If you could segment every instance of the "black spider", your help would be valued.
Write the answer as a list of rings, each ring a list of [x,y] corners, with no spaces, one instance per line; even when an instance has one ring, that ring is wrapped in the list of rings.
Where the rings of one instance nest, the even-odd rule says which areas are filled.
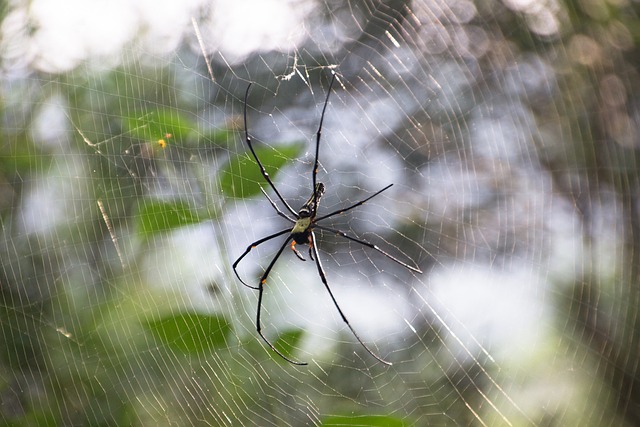
[[[244,100],[244,125],[246,142],[265,179],[292,217],[281,211],[273,200],[261,189],[264,194],[278,214],[293,224],[293,228],[288,228],[267,236],[250,244],[243,253],[233,264],[233,270],[240,281],[246,286],[259,291],[256,324],[257,332],[273,351],[289,362],[296,365],[306,365],[307,363],[294,361],[284,355],[263,335],[261,325],[261,309],[264,286],[270,272],[287,245],[291,242],[290,247],[299,259],[305,261],[305,259],[295,246],[297,244],[307,244],[309,248],[309,256],[316,264],[319,275],[342,319],[362,346],[377,360],[387,365],[392,364],[384,360],[367,347],[352,327],[337,302],[328,284],[325,272],[320,261],[314,228],[332,233],[375,250],[408,269],[417,273],[422,273],[419,269],[403,262],[379,248],[373,244],[349,235],[342,231],[318,224],[321,221],[355,208],[361,205],[391,187],[393,183],[370,196],[348,207],[317,217],[318,204],[325,191],[325,184],[317,182],[319,148],[323,121],[329,97],[337,74],[333,73],[321,115],[319,127],[316,136],[315,159],[312,172],[313,192],[308,201],[296,212],[284,199],[272,181],[253,148],[247,125],[247,100],[251,84],[247,88]],[[257,287],[250,286],[241,279],[236,268],[239,263],[252,249],[265,242],[285,234],[289,234],[286,239],[264,272]]]

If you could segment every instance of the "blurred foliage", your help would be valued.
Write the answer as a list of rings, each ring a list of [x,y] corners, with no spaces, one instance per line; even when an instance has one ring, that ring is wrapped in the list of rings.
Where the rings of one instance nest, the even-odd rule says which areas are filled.
[[[280,334],[274,345],[278,350],[286,356],[293,357],[294,349],[299,348],[298,346],[303,335],[303,331],[298,329],[291,329]],[[289,362],[282,360],[280,361],[286,364]]]
[[[347,416],[335,416],[326,418],[320,425],[323,427],[334,427],[343,426],[347,427],[352,426],[365,426],[374,427],[378,426],[383,427],[407,427],[410,425],[401,419],[387,416],[364,415],[360,416],[356,415],[351,415]]]
[[[164,317],[160,319],[149,321],[144,324],[145,328],[152,333],[155,337],[166,345],[182,353],[203,353],[228,348],[227,340],[232,326],[224,317],[183,312]]]
[[[472,402],[480,396],[473,380],[489,389],[486,373],[462,369],[458,378],[450,370],[433,368],[435,357],[411,346],[403,350],[408,362],[399,365],[412,376],[382,377],[382,366],[356,372],[348,366],[354,347],[344,346],[336,363],[303,377],[295,368],[281,363],[253,337],[243,342],[237,323],[228,316],[203,314],[178,306],[179,296],[148,289],[135,261],[143,256],[140,244],[121,260],[107,249],[114,240],[152,243],[154,239],[185,227],[220,219],[220,200],[251,198],[259,194],[262,178],[249,152],[236,153],[232,142],[243,138],[232,121],[209,128],[203,125],[204,109],[176,96],[177,66],[71,72],[60,77],[29,72],[28,87],[6,83],[0,106],[3,122],[0,147],[0,223],[1,239],[0,302],[0,416],[3,425],[95,425],[196,424],[214,418],[219,424],[296,425],[302,416],[291,413],[292,402],[337,415],[304,421],[324,425],[400,425],[448,424],[475,425],[459,395]],[[557,304],[558,324],[568,334],[571,350],[595,358],[593,376],[600,376],[607,392],[592,391],[605,424],[640,425],[640,379],[635,365],[640,358],[638,302],[640,298],[640,226],[638,126],[638,43],[640,27],[637,3],[576,1],[557,4],[563,11],[562,32],[556,37],[543,37],[528,28],[527,14],[496,2],[479,3],[476,24],[489,33],[487,55],[479,61],[489,75],[500,74],[494,69],[531,54],[553,64],[558,90],[553,99],[532,97],[526,100],[545,131],[555,126],[564,137],[561,146],[550,146],[542,136],[536,152],[554,180],[554,190],[576,206],[583,218],[587,244],[599,215],[595,208],[603,192],[612,192],[622,202],[614,226],[622,230],[622,269],[605,282],[586,273],[579,283],[568,283]],[[63,220],[53,224],[50,233],[26,232],[21,211],[27,202],[25,192],[41,180],[55,180],[78,159],[87,166],[73,196],[82,204],[68,207]],[[73,128],[57,141],[43,143],[34,136],[41,125],[37,110],[60,98]],[[181,172],[203,188],[219,190],[197,206],[175,192],[163,195],[153,191],[148,179],[169,181]],[[272,178],[303,153],[304,146],[296,141],[274,147],[255,148]],[[304,330],[284,330],[275,342],[286,355],[294,351],[304,337]],[[220,161],[209,183],[195,167],[214,158]],[[431,325],[424,324],[420,335],[441,346]],[[377,415],[364,413],[358,402],[365,399],[378,408]],[[533,420],[535,424],[558,425],[555,413]],[[405,407],[387,407],[400,396],[406,396]],[[488,91],[499,94],[504,81],[494,81]],[[203,88],[202,99],[213,98],[213,85]],[[101,200],[111,222],[107,224],[97,200]],[[63,261],[71,252],[75,258],[72,266]],[[434,408],[447,408],[447,414],[434,413]],[[184,171],[175,165],[189,165],[195,169]],[[330,393],[319,384],[331,384]],[[304,396],[317,396],[311,403]]]
[[[255,160],[246,154],[232,156],[228,163],[223,167],[220,176],[220,183],[222,192],[229,197],[234,198],[247,198],[252,197],[260,193],[262,178],[260,170],[255,163]],[[276,175],[271,171],[276,171],[299,156],[303,148],[303,144],[294,144],[279,149],[261,148],[255,149],[256,154],[263,164],[269,175]]]
[[[139,232],[144,237],[148,237],[161,232],[167,232],[173,229],[200,222],[201,220],[196,213],[190,208],[186,202],[180,201],[173,202],[155,201],[144,201],[137,215]]]

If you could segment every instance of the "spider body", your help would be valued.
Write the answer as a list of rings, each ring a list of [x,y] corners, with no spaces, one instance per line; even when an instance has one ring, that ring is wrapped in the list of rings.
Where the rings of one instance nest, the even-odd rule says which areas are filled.
[[[291,238],[293,239],[292,248],[298,257],[304,260],[294,248],[294,244],[312,244],[311,236],[311,232],[313,228],[317,213],[317,207],[321,198],[325,191],[325,187],[323,183],[317,183],[314,192],[308,201],[302,206],[297,215],[298,216],[291,231]]]
[[[318,217],[317,213],[319,202],[325,191],[324,184],[316,181],[319,163],[319,153],[322,125],[332,87],[336,77],[333,73],[322,111],[319,125],[316,135],[315,159],[312,172],[313,193],[307,202],[296,212],[284,199],[269,176],[253,148],[247,125],[247,100],[251,84],[247,87],[244,100],[244,122],[245,140],[263,176],[276,195],[279,200],[286,208],[290,215],[284,213],[262,188],[261,190],[272,206],[277,214],[293,224],[291,228],[287,228],[262,238],[250,244],[239,258],[232,265],[234,272],[242,284],[252,289],[258,290],[258,305],[256,319],[256,328],[258,333],[271,349],[288,362],[297,365],[304,365],[308,363],[291,360],[279,351],[265,336],[262,332],[261,319],[261,311],[263,294],[268,276],[276,262],[288,244],[296,256],[303,261],[307,261],[295,247],[296,243],[308,245],[310,259],[315,262],[320,278],[340,315],[344,322],[364,349],[376,359],[384,364],[391,365],[371,350],[362,340],[350,324],[337,302],[329,285],[319,256],[314,229],[318,229],[335,234],[343,238],[375,250],[400,265],[416,273],[422,273],[419,269],[403,262],[373,244],[336,229],[319,224],[319,222],[357,207],[390,188],[393,184],[387,186],[368,197],[352,205]],[[254,248],[263,243],[283,235],[288,235],[286,239],[263,273],[256,287],[249,285],[242,280],[236,268],[242,259]]]
[[[322,196],[324,195],[325,187],[323,183],[318,183],[313,194],[310,198],[300,209],[297,214],[298,218],[295,222],[295,224],[291,232],[294,239],[298,243],[303,243],[297,239],[297,234],[308,232],[312,226],[317,214],[317,207]]]

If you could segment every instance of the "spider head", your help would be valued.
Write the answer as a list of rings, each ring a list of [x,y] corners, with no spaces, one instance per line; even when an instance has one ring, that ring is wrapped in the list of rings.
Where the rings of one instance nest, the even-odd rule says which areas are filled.
[[[325,191],[325,187],[323,183],[317,183],[314,192],[309,199],[301,208],[298,213],[300,218],[314,218],[316,214],[318,204],[320,199],[323,195]]]
[[[321,182],[316,184],[315,192],[316,200],[316,207],[320,199],[323,195],[325,191],[325,187],[323,183],[322,184]]]

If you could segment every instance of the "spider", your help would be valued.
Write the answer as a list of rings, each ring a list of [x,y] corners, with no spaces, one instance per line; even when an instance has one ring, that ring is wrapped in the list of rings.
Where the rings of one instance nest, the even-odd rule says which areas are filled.
[[[297,212],[288,204],[276,187],[253,148],[247,125],[247,100],[251,85],[247,87],[244,98],[244,130],[246,142],[264,178],[291,216],[283,212],[261,187],[261,190],[278,215],[290,222],[293,226],[264,237],[250,244],[242,254],[232,265],[235,274],[242,284],[248,287],[259,291],[258,298],[256,321],[256,328],[259,335],[271,349],[286,361],[295,365],[307,365],[307,363],[293,360],[281,353],[265,336],[262,331],[261,320],[261,313],[263,293],[267,279],[273,267],[289,243],[292,251],[301,261],[307,261],[296,247],[296,244],[308,244],[309,258],[316,263],[319,276],[341,317],[357,340],[371,356],[383,364],[391,365],[391,363],[383,359],[371,350],[362,340],[351,325],[339,305],[328,283],[327,278],[320,259],[314,229],[318,229],[328,232],[370,248],[380,253],[400,265],[416,273],[422,273],[419,269],[403,262],[373,244],[336,229],[319,224],[319,222],[343,213],[360,206],[391,187],[392,183],[368,197],[352,205],[318,217],[317,212],[319,202],[325,191],[324,183],[317,182],[317,176],[319,164],[319,152],[323,120],[336,74],[332,71],[332,76],[322,111],[316,136],[315,157],[312,172],[312,184],[313,192],[311,196]],[[236,268],[239,263],[253,248],[282,235],[288,236],[269,264],[261,277],[257,287],[249,285],[242,280]]]

